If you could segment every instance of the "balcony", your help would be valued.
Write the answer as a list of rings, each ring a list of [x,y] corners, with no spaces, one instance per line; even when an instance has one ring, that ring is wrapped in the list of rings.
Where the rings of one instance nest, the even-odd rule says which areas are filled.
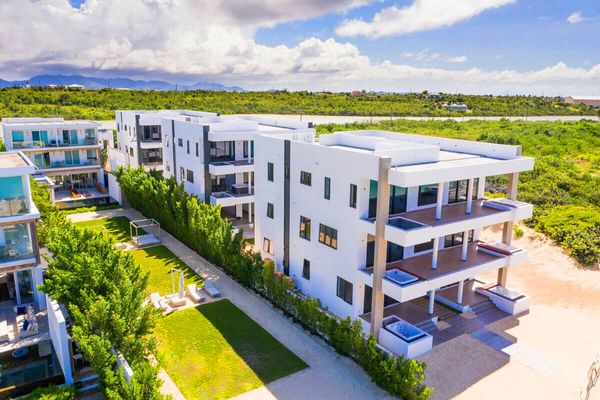
[[[500,199],[480,199],[472,203],[471,213],[466,214],[466,203],[459,203],[442,206],[441,219],[436,219],[436,208],[434,207],[411,211],[390,217],[385,231],[386,239],[402,246],[408,246],[426,242],[435,237],[439,237],[507,222],[514,222],[531,217],[533,209],[531,204]]]
[[[17,224],[15,225],[5,226],[0,228],[3,238],[0,242],[0,263],[12,263],[26,260],[35,262],[35,253],[34,253],[29,231],[27,224]]]
[[[65,142],[53,140],[45,141],[19,142],[13,142],[13,149],[34,149],[45,150],[62,148],[79,146],[84,147],[96,146],[100,146],[96,138],[87,138],[73,142]]]
[[[23,215],[29,213],[29,202],[25,195],[23,185],[22,177],[18,176],[19,177],[8,177],[0,178],[0,217],[9,217]]]
[[[252,160],[242,159],[244,160],[215,161],[210,162],[209,167],[209,173],[213,175],[227,175],[237,173],[253,172],[254,168],[254,161]]]
[[[89,159],[87,160],[82,160],[78,162],[72,162],[68,163],[64,161],[56,161],[48,163],[36,163],[36,165],[40,170],[65,169],[76,169],[84,167],[100,167],[100,161],[96,160]]]
[[[210,201],[212,205],[220,205],[223,207],[228,207],[237,205],[241,204],[254,203],[254,193],[249,193],[249,188],[247,184],[236,184],[231,186],[229,190],[225,191],[217,191],[212,193],[210,197]]]
[[[384,293],[397,300],[403,302],[426,295],[430,290],[438,289],[461,280],[472,279],[483,273],[501,268],[516,265],[526,260],[527,252],[516,248],[507,249],[496,243],[470,243],[467,247],[467,261],[461,261],[461,246],[456,246],[439,251],[436,270],[432,268],[432,252],[388,264],[386,268],[386,276],[383,282]],[[363,270],[366,276],[371,277],[373,269],[372,267]],[[372,284],[370,279],[366,279],[365,284]]]

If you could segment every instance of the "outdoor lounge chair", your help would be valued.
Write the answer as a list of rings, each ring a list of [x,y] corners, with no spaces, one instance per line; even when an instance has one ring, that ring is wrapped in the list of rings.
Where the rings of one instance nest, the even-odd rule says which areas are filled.
[[[213,282],[211,281],[205,281],[204,286],[204,291],[211,297],[216,298],[221,296],[221,294],[219,290],[215,287]]]
[[[200,292],[197,288],[197,284],[189,284],[188,287],[188,293],[190,297],[194,302],[199,303],[204,302],[205,298]]]
[[[161,308],[160,301],[160,294],[157,292],[155,292],[150,295],[150,300],[152,304],[155,308],[159,309]]]

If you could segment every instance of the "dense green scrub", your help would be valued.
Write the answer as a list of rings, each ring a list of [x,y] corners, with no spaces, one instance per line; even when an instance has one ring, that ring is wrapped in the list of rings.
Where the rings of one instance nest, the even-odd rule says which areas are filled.
[[[217,112],[222,114],[243,113],[267,113],[332,115],[459,116],[465,114],[458,112],[451,113],[441,108],[444,103],[465,103],[469,108],[467,115],[523,116],[530,115],[585,115],[598,116],[598,111],[587,106],[566,104],[559,98],[548,99],[529,96],[485,96],[444,94],[438,99],[431,99],[425,94],[366,94],[355,97],[348,93],[278,92],[259,92],[171,91],[147,91],[104,89],[100,90],[75,90],[40,88],[21,89],[7,88],[0,90],[0,117],[13,117],[26,116],[80,118],[102,120],[114,119],[114,111],[120,109],[191,109]]]
[[[382,122],[378,124],[351,124],[339,125],[333,124],[317,126],[318,134],[325,134],[340,130],[365,129],[378,129],[498,143],[522,145],[524,155],[535,157],[535,170],[521,174],[520,179],[518,199],[534,204],[534,217],[526,221],[528,225],[545,234],[562,246],[582,264],[597,268],[600,257],[600,123],[589,121],[570,122],[480,121],[457,122],[453,121],[420,121],[396,120]],[[487,180],[486,191],[493,193],[506,192],[506,176],[497,176]]]

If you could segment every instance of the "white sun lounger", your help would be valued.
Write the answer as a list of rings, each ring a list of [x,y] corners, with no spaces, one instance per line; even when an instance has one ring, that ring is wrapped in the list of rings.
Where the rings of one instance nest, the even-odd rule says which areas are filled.
[[[216,298],[221,296],[221,294],[219,290],[215,287],[213,282],[211,281],[205,281],[203,290],[211,297]]]
[[[189,284],[188,287],[188,293],[192,300],[198,303],[204,302],[205,298],[200,292],[197,288],[197,284]]]
[[[172,306],[171,308],[168,303],[162,299],[161,298],[159,292],[155,292],[150,295],[150,300],[152,304],[154,307],[167,313],[169,313],[173,312]]]

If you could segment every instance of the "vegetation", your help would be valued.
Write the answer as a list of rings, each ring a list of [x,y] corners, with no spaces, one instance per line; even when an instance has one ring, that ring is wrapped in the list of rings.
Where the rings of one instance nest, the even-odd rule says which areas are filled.
[[[203,279],[184,263],[168,249],[164,246],[155,246],[150,248],[133,251],[131,253],[136,264],[140,265],[143,274],[148,274],[148,284],[147,289],[148,293],[158,292],[163,295],[173,292],[173,283],[170,271],[174,268],[183,271],[186,288],[188,283],[195,283],[201,286]],[[178,291],[179,274],[174,274],[175,291]]]
[[[216,264],[238,281],[266,298],[311,332],[322,337],[339,353],[353,358],[372,378],[379,385],[394,395],[406,399],[428,399],[433,391],[423,383],[425,375],[425,364],[415,360],[383,355],[377,348],[373,338],[364,339],[360,321],[340,320],[331,316],[320,307],[318,301],[297,296],[292,290],[294,285],[290,278],[276,274],[273,264],[263,262],[259,255],[247,250],[241,232],[233,236],[231,224],[220,217],[220,208],[205,204],[196,197],[185,192],[182,185],[178,185],[174,179],[165,179],[158,174],[146,172],[142,169],[120,169],[115,172],[125,196],[131,205],[147,217],[156,219],[163,228],[210,261]]]
[[[522,145],[524,155],[535,157],[535,170],[521,174],[520,179],[518,199],[534,205],[534,216],[526,224],[545,234],[562,246],[582,264],[596,269],[600,260],[600,123],[589,121],[570,122],[478,121],[455,122],[450,120],[442,121],[420,121],[396,120],[370,124],[359,123],[340,125],[333,124],[317,126],[318,134],[325,134],[340,130],[365,129],[381,129],[394,131],[515,145]],[[487,179],[486,191],[495,197],[506,192],[506,175]]]
[[[156,346],[151,336],[157,315],[152,307],[142,307],[146,292],[148,277],[144,275],[130,254],[116,250],[113,242],[102,234],[89,229],[81,229],[68,222],[62,213],[49,211],[43,212],[43,219],[39,232],[40,242],[46,246],[52,256],[48,258],[48,270],[44,284],[39,288],[67,307],[73,321],[72,336],[80,345],[85,358],[96,372],[102,385],[104,398],[108,400],[134,399],[139,400],[156,400],[164,398],[159,391],[160,381],[157,377],[157,370],[147,358]],[[122,352],[134,371],[134,377],[129,385],[121,372],[116,367],[116,357],[111,353],[111,349],[117,349]]]
[[[39,388],[35,390],[25,397],[25,400],[75,400],[76,397],[74,388],[71,386],[58,387],[56,386],[50,386],[45,388]]]
[[[442,103],[465,103],[469,108],[468,115],[499,116],[555,115],[598,115],[597,111],[587,106],[566,104],[561,98],[547,98],[528,96],[481,96],[457,94],[444,94],[438,99],[430,98],[426,92],[418,94],[378,94],[362,93],[354,96],[350,93],[314,92],[289,92],[285,91],[267,92],[161,91],[147,91],[104,89],[99,90],[72,90],[34,87],[36,88],[10,88],[0,89],[0,117],[55,117],[60,116],[70,119],[82,118],[100,120],[114,120],[114,111],[120,109],[194,109],[228,114],[237,113],[274,113],[287,114],[405,116],[460,116],[464,113],[443,111]]]
[[[97,211],[107,210],[120,209],[122,206],[118,204],[105,204],[107,205],[88,206],[73,208],[66,209],[62,209],[61,212],[66,215],[82,213]]]
[[[130,240],[130,220],[125,216],[119,216],[121,217],[103,218],[78,222],[74,224],[81,228],[89,228],[98,232],[102,232],[106,238],[112,238],[117,243],[125,242]],[[144,231],[140,229],[139,232],[140,234]]]
[[[158,341],[158,347],[162,365],[186,398],[193,399],[226,399],[256,388],[308,367],[305,363],[228,300],[221,300],[193,308],[178,311],[160,320],[155,331]]]

